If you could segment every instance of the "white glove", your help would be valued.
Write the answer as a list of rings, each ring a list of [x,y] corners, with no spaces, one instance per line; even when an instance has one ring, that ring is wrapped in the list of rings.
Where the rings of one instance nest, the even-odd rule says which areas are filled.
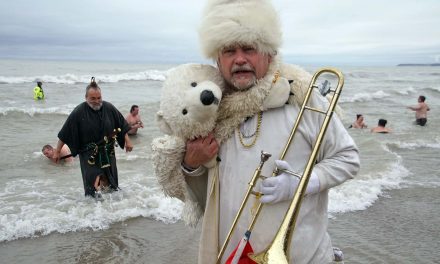
[[[264,195],[260,199],[260,203],[270,203],[272,204],[292,199],[299,182],[298,178],[286,172],[282,172],[280,175],[273,177],[269,177],[262,181],[260,191]],[[316,174],[312,173],[306,190],[306,194],[310,194],[319,192],[319,180]],[[289,164],[283,160],[276,160],[275,162],[278,169],[282,170],[286,170],[293,171]]]

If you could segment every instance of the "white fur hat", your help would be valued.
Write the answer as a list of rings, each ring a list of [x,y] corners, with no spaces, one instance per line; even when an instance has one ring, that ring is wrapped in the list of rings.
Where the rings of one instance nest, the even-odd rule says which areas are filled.
[[[237,44],[246,45],[253,45],[261,52],[269,54],[273,54],[277,52],[281,44],[282,35],[278,15],[269,0],[209,0],[203,14],[201,26],[199,30],[199,35],[203,54],[208,58],[216,60],[218,56],[218,52],[225,47]]]

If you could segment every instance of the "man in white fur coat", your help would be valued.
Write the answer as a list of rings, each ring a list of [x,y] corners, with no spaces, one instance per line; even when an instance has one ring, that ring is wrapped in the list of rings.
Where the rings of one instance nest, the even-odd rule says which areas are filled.
[[[215,263],[220,248],[224,241],[256,167],[259,163],[261,150],[271,153],[274,157],[267,161],[261,175],[270,176],[275,167],[302,173],[318,134],[324,116],[316,113],[306,112],[290,149],[283,161],[277,159],[288,138],[298,113],[311,77],[307,72],[296,66],[283,64],[278,54],[281,43],[281,32],[278,16],[269,0],[209,0],[204,12],[199,34],[204,55],[216,61],[220,72],[226,83],[214,137],[200,138],[187,142],[182,168],[186,178],[199,177],[208,177],[207,169],[202,165],[218,155],[217,173],[209,173],[205,208],[199,252],[199,262],[204,264]],[[330,263],[333,259],[332,244],[327,230],[328,222],[327,210],[329,189],[354,177],[359,169],[359,157],[357,147],[336,115],[334,115],[324,139],[303,200],[290,250],[290,263]],[[260,200],[265,204],[249,240],[255,252],[259,252],[269,245],[278,229],[292,198],[299,180],[286,172],[259,182],[255,189],[263,194]],[[251,196],[249,205],[245,209],[221,261],[223,264],[244,235],[251,218],[251,208],[257,198]],[[291,93],[281,93],[271,104],[263,104],[262,100],[243,100],[247,94],[262,86],[269,92],[281,78]],[[328,101],[318,93],[314,93],[310,102],[316,108],[327,109]],[[262,99],[268,94],[261,94]]]

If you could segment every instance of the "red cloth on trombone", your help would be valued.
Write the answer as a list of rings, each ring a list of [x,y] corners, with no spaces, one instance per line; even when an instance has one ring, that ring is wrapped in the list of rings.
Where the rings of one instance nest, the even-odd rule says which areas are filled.
[[[256,262],[255,262],[248,257],[248,254],[254,252],[252,247],[249,242],[247,242],[244,248],[241,256],[238,263],[241,264],[256,264]],[[228,258],[225,264],[231,264],[231,262],[237,250],[239,245],[237,245],[237,246]]]

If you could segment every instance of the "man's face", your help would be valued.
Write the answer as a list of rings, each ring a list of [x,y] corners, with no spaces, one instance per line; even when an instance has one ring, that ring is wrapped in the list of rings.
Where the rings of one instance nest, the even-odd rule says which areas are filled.
[[[43,153],[46,157],[50,159],[51,157],[52,159],[53,153],[53,149],[45,148],[43,151]]]
[[[102,106],[102,100],[101,93],[100,89],[94,89],[92,88],[88,90],[86,96],[86,101],[89,106],[94,110],[96,111],[100,109]]]
[[[139,111],[139,108],[134,108],[132,114],[134,116],[138,115]]]
[[[219,54],[218,63],[219,68],[222,75],[231,88],[237,90],[247,90],[257,83],[256,81],[264,77],[268,70],[270,64],[272,60],[272,56],[258,52],[253,46],[237,46],[228,47],[224,48]]]

